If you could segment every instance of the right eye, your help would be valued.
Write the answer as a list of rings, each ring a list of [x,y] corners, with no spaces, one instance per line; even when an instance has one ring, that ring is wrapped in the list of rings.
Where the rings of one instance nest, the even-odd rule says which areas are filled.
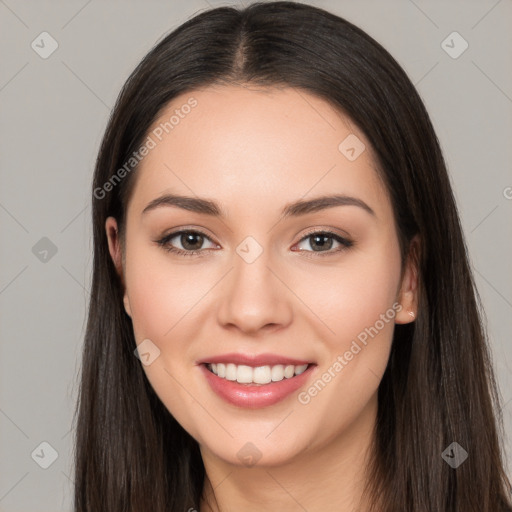
[[[197,230],[180,230],[169,234],[156,242],[166,251],[186,256],[196,255],[204,251],[200,247],[202,246],[205,240],[208,240],[215,246],[207,235]],[[176,247],[172,242],[175,238],[182,247]]]

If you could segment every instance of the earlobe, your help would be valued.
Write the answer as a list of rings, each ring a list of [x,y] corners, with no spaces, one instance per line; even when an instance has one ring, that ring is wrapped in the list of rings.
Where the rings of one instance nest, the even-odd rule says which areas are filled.
[[[125,310],[128,316],[131,318],[131,309],[128,296],[126,292],[126,290],[124,296],[123,301]]]
[[[419,263],[420,246],[419,237],[415,236],[411,242],[405,270],[402,280],[400,291],[397,300],[402,306],[401,310],[396,314],[395,321],[398,324],[404,324],[412,322],[416,319],[418,306],[418,277],[419,271],[418,267]]]

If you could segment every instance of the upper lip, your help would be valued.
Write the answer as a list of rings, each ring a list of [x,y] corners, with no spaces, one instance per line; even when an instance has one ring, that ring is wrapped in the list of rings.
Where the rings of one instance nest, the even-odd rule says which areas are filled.
[[[252,355],[237,353],[230,353],[220,355],[207,357],[197,361],[197,364],[218,363],[231,363],[237,365],[245,365],[253,367],[281,365],[293,365],[298,366],[313,363],[310,361],[297,359],[275,354],[266,353],[264,354]]]

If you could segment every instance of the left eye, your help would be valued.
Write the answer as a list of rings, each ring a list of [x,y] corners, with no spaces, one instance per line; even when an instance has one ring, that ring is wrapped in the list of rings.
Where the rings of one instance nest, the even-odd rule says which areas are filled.
[[[310,233],[299,242],[298,246],[309,241],[309,246],[314,250],[306,252],[314,252],[331,253],[339,251],[352,246],[353,242],[332,232],[326,231],[318,231],[316,232]],[[338,243],[341,247],[331,251],[334,243]]]
[[[206,240],[210,242],[212,246],[211,248],[216,246],[207,235],[201,232],[192,230],[182,230],[167,235],[162,239],[157,241],[157,244],[163,247],[166,251],[188,256],[198,254],[204,251],[203,244]],[[309,246],[313,249],[304,252],[325,253],[332,254],[352,246],[353,242],[335,233],[327,231],[318,231],[307,234],[297,245],[301,251],[305,249],[299,246],[309,241]],[[172,241],[176,238],[182,247],[176,247]],[[336,242],[339,245],[337,249],[331,250]]]

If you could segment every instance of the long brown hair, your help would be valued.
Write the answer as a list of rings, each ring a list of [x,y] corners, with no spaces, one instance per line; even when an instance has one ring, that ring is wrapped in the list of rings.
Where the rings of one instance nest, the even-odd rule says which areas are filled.
[[[488,344],[482,321],[482,310],[470,268],[456,205],[439,143],[423,103],[404,71],[386,50],[358,27],[324,10],[304,4],[289,2],[264,2],[243,8],[221,7],[199,13],[168,35],[147,54],[125,83],[110,117],[97,159],[92,190],[94,253],[91,296],[83,353],[75,445],[75,512],[183,512],[198,507],[206,475],[197,442],[180,426],[153,391],[134,352],[136,346],[131,320],[122,307],[123,287],[110,256],[104,227],[107,216],[115,216],[122,230],[137,167],[118,172],[142,144],[152,123],[169,101],[182,93],[214,84],[253,84],[266,87],[289,86],[317,95],[348,116],[361,129],[373,146],[380,174],[391,195],[403,260],[413,236],[419,234],[422,249],[418,260],[420,297],[417,320],[412,324],[396,326],[389,362],[378,391],[378,414],[373,455],[369,469],[368,495],[380,512],[511,512],[510,484],[505,472],[500,438],[503,432],[499,393],[493,375]],[[468,459],[455,469],[443,460],[442,454],[454,441],[468,452]]]

